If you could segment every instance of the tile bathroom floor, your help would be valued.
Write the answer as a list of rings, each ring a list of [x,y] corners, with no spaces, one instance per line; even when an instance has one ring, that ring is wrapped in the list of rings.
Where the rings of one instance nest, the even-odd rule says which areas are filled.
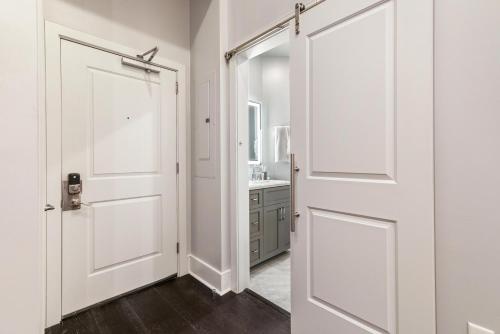
[[[290,293],[291,295],[290,284],[290,252],[288,251],[252,268],[250,274],[250,289],[254,292],[287,311],[290,312],[291,306]]]

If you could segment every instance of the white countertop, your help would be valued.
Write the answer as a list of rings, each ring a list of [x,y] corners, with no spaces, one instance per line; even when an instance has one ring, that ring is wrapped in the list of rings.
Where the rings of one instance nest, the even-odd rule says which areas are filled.
[[[249,190],[253,190],[267,188],[275,187],[284,186],[290,185],[290,182],[287,180],[258,180],[254,181],[249,181]]]

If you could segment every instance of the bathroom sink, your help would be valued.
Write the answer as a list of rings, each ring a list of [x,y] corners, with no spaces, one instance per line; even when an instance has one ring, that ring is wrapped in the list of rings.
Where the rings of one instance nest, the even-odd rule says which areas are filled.
[[[291,183],[287,180],[257,180],[253,181],[249,181],[249,190],[252,190],[266,188],[274,187],[283,186],[289,185]]]

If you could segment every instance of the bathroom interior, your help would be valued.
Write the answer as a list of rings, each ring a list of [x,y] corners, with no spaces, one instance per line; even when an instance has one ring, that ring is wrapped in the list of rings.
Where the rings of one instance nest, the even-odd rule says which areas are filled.
[[[248,143],[249,216],[250,232],[250,291],[264,298],[285,311],[290,312],[290,154],[290,126],[289,85],[289,44],[285,43],[249,60]]]

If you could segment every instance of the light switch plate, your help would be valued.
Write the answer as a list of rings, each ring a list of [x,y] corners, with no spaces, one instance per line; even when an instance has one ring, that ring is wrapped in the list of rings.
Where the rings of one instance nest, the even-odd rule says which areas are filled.
[[[487,329],[477,325],[470,322],[468,324],[468,334],[495,334],[495,332],[491,330]]]

